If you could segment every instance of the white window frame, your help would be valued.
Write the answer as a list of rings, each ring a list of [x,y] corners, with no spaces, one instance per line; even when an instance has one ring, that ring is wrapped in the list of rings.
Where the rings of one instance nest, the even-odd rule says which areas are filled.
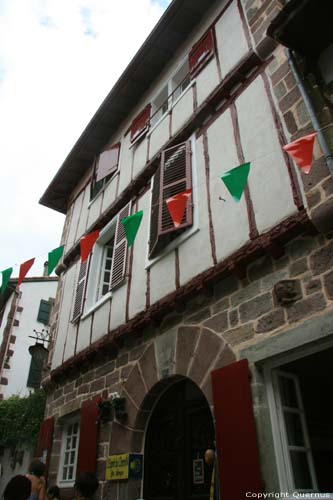
[[[78,415],[64,421],[62,432],[61,447],[60,459],[59,464],[58,475],[58,479],[57,481],[60,487],[71,487],[74,485],[76,477],[76,470],[77,466],[79,445],[80,433],[80,416]],[[68,430],[70,426],[78,423],[77,438],[75,452],[75,456],[73,466],[73,478],[69,480],[63,480],[63,470],[65,466],[65,461],[66,443],[68,435]]]
[[[171,242],[153,258],[149,258],[149,242],[150,236],[151,212],[153,182],[151,182],[149,209],[149,221],[146,241],[147,243],[146,250],[145,269],[149,269],[160,260],[191,237],[193,235],[199,231],[199,216],[198,193],[198,185],[197,170],[195,148],[195,137],[193,134],[189,139],[191,146],[191,152],[192,186],[193,217],[192,226],[187,229]]]
[[[333,341],[329,340],[320,346],[306,346],[291,354],[287,354],[268,361],[264,364],[263,369],[268,404],[273,436],[274,449],[277,467],[280,488],[279,491],[288,492],[291,498],[293,497],[293,486],[291,483],[292,472],[289,466],[289,459],[286,458],[286,443],[285,438],[281,430],[279,420],[279,413],[276,402],[274,382],[274,371],[278,370],[284,365],[291,362],[333,347]],[[333,492],[322,493],[304,492],[299,491],[299,495],[294,498],[301,498],[305,500],[309,500],[313,499],[315,494],[322,496],[316,498],[324,498],[328,500],[333,500]]]
[[[117,218],[117,214],[101,231],[99,237],[94,246],[91,256],[88,278],[86,289],[86,297],[83,314],[80,320],[84,319],[101,306],[113,296],[111,291],[100,297],[99,296],[100,290],[102,269],[104,252],[105,245],[111,238],[115,234]]]

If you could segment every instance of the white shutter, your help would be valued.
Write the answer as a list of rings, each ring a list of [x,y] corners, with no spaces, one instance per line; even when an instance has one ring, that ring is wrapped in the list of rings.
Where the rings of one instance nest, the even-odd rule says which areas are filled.
[[[85,262],[81,262],[78,279],[76,289],[74,302],[72,322],[75,322],[80,316],[82,314],[85,295],[86,283],[87,276],[88,270],[88,263],[90,259],[88,258]]]
[[[131,201],[118,213],[117,218],[115,236],[112,265],[111,274],[110,286],[110,290],[114,289],[117,286],[124,280],[125,276],[126,269],[127,245],[127,241],[123,224],[121,222],[122,219],[130,215],[131,207]]]

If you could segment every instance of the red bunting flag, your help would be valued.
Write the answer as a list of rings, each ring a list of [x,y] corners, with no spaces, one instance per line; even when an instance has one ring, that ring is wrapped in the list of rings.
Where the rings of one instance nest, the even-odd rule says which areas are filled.
[[[33,258],[27,261],[26,261],[20,265],[20,268],[18,280],[16,287],[19,288],[19,287],[30,269],[33,265],[35,260],[35,258]]]
[[[296,140],[291,143],[284,146],[283,149],[291,156],[298,166],[305,174],[309,173],[312,165],[312,161],[314,142],[317,133],[311,133]]]
[[[95,243],[99,236],[100,232],[101,231],[97,230],[92,232],[81,238],[80,243],[81,262],[85,262],[90,254],[93,247]]]
[[[181,223],[184,216],[185,211],[188,200],[192,193],[192,189],[188,189],[169,198],[166,201],[167,206],[175,227],[179,227]]]

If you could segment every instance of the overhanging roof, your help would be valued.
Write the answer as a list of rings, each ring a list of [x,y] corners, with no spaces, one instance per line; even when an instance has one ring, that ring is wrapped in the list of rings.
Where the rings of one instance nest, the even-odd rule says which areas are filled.
[[[315,59],[333,40],[332,31],[333,4],[332,0],[328,1],[308,0],[290,0],[276,17],[270,25],[267,31],[268,35],[280,43],[301,54]]]
[[[68,200],[70,194],[89,168],[94,158],[101,150],[106,143],[162,70],[169,60],[173,57],[174,53],[198,24],[207,10],[217,2],[217,0],[174,0],[168,8],[101,105],[74,146],[41,198],[39,203],[62,213],[66,213]]]

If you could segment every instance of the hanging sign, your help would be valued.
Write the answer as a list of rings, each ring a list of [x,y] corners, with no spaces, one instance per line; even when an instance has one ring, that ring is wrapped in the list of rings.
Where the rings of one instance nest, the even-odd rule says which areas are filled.
[[[118,454],[116,455],[112,455],[108,457],[106,467],[106,481],[116,481],[132,479],[142,479],[142,455],[138,454]]]

